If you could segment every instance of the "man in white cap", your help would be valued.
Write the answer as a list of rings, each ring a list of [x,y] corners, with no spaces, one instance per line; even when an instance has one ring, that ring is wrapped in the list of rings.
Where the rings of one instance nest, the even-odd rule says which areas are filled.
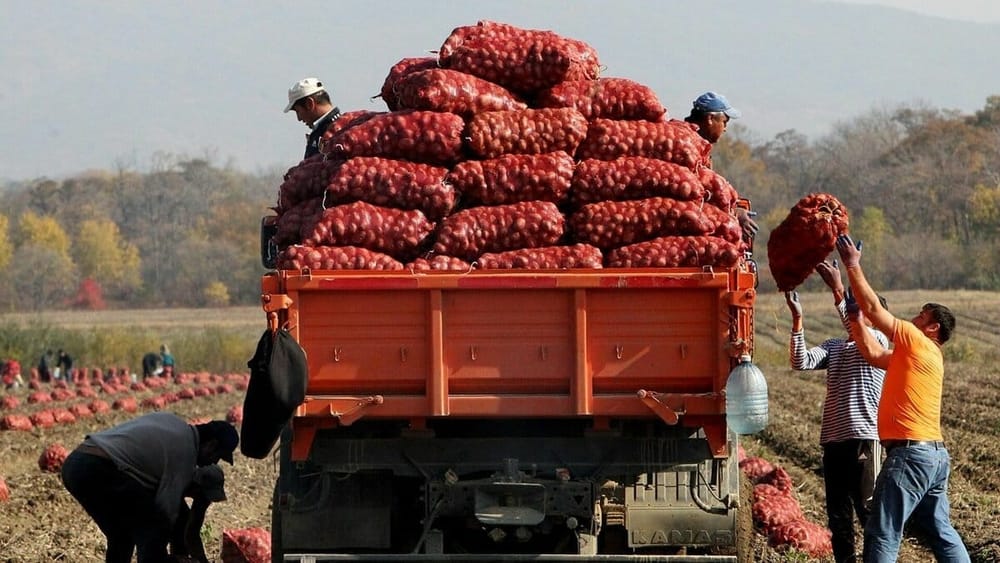
[[[299,121],[303,123],[312,130],[307,136],[307,142],[304,159],[319,153],[319,142],[329,125],[341,115],[339,108],[332,105],[328,92],[321,81],[314,77],[309,77],[296,82],[288,91],[288,102],[284,110],[285,113],[294,110]]]

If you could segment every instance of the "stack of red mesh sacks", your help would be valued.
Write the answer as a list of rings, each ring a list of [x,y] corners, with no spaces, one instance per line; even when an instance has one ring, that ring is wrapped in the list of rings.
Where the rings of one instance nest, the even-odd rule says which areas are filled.
[[[744,475],[754,485],[751,511],[755,525],[769,540],[770,545],[780,550],[794,549],[815,558],[832,556],[831,533],[826,527],[810,521],[802,512],[798,501],[795,497],[791,477],[782,467],[772,464],[762,457],[748,457],[740,446],[739,457],[739,465]]]
[[[486,21],[454,29],[435,57],[405,58],[391,68],[380,92],[389,112],[355,111],[343,114],[323,136],[321,154],[290,168],[278,193],[278,268],[451,270],[524,268],[539,269],[622,267],[734,266],[744,249],[733,207],[738,193],[724,178],[707,167],[711,146],[686,122],[671,119],[651,89],[628,79],[599,77],[598,55],[588,44],[545,31],[523,29]]]

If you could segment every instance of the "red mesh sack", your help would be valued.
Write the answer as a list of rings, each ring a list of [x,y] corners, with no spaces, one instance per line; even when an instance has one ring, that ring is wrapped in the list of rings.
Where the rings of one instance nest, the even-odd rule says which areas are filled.
[[[480,112],[525,109],[527,105],[511,92],[499,85],[457,70],[436,68],[409,73],[395,83],[395,93],[400,109],[414,109],[456,113],[468,117]]]
[[[483,253],[476,262],[477,269],[547,269],[602,268],[603,257],[599,248],[585,244],[575,244],[566,246],[554,246],[513,250],[499,253]]]
[[[715,227],[702,212],[700,202],[681,201],[668,198],[648,198],[639,200],[599,202],[585,205],[570,216],[569,225],[578,242],[586,242],[603,249],[615,248],[664,236],[677,235],[706,235],[712,233]]]
[[[277,265],[278,269],[302,270],[307,268],[313,270],[403,270],[403,264],[391,256],[366,249],[352,246],[337,247],[331,246],[311,246],[293,245],[279,252],[277,259]]]
[[[466,130],[466,143],[469,149],[480,158],[487,159],[496,158],[505,154],[538,154],[562,151],[573,154],[587,134],[587,121],[579,111],[571,108],[556,108],[552,109],[528,109],[522,110],[486,112],[478,114],[471,119]]]
[[[462,136],[465,124],[461,116],[451,113],[411,110],[402,110],[373,116],[332,136],[323,145],[323,151],[334,158],[348,158],[362,156],[376,156],[434,164],[449,164],[460,160],[462,153]]]
[[[345,131],[353,127],[364,123],[373,117],[386,115],[388,112],[378,112],[366,110],[355,110],[342,113],[338,118],[329,124],[320,139],[318,145],[320,152],[324,154],[330,153],[328,146],[333,138],[338,136]]]
[[[419,251],[421,246],[434,229],[434,225],[418,210],[405,210],[382,207],[359,201],[325,209],[309,234],[302,240],[305,244],[313,246],[355,246],[391,255],[398,258],[413,259]]]
[[[848,216],[846,208],[832,195],[824,193],[813,193],[802,198],[791,210],[788,216],[771,232],[767,245],[769,267],[780,291],[791,291],[805,280],[814,270],[835,248],[836,237],[840,234],[848,232]]]
[[[467,261],[454,257],[442,255],[436,255],[428,257],[420,257],[406,264],[405,268],[413,272],[442,271],[469,272],[473,266]]]
[[[76,417],[68,409],[62,408],[58,408],[52,410],[53,418],[56,424],[61,424],[65,425],[74,424],[76,421]]]
[[[277,211],[279,215],[289,210],[304,201],[322,196],[329,181],[330,176],[340,165],[342,161],[336,160],[327,161],[320,155],[316,155],[302,161],[285,172],[283,183],[279,186],[278,194]]]
[[[617,119],[635,119],[653,121],[661,120],[666,115],[666,110],[652,89],[634,81],[622,78],[600,78],[596,80],[564,81],[538,94],[534,101],[535,107],[547,108],[572,107],[581,112],[588,120],[596,118]]]
[[[12,430],[29,431],[33,429],[34,425],[30,418],[24,415],[11,414],[9,415],[4,415],[0,421],[0,430]]]
[[[19,399],[12,395],[7,395],[0,398],[0,410],[13,410],[19,407],[21,403]]]
[[[456,28],[445,40],[438,54],[441,67],[462,71],[501,85],[515,92],[530,94],[568,80],[585,80],[598,78],[600,64],[596,51],[586,43],[561,36],[551,31],[525,29],[506,24],[482,20],[476,25]]]
[[[112,410],[121,410],[125,412],[132,413],[136,412],[138,409],[138,404],[135,398],[131,397],[123,397],[115,400],[112,404]]]
[[[460,194],[465,206],[500,205],[533,200],[560,203],[570,190],[575,164],[571,156],[563,151],[534,155],[506,155],[483,161],[467,161],[456,164],[446,177],[446,181]]]
[[[104,400],[97,399],[90,402],[87,406],[93,413],[98,414],[108,413],[111,409],[110,405]]]
[[[82,404],[72,405],[69,409],[70,413],[77,419],[92,418],[94,414],[92,410],[86,405]]]
[[[1,476],[0,479],[0,502],[8,502],[10,498],[10,491],[6,482]]]
[[[697,267],[708,266],[727,268],[734,266],[739,261],[740,251],[736,244],[714,236],[667,236],[618,248],[610,251],[606,261],[608,267],[631,268],[654,267]]]
[[[240,529],[228,529],[223,531],[220,558],[223,563],[271,563],[271,543],[270,532],[266,529],[257,527]]]
[[[816,559],[827,558],[833,556],[832,543],[832,532],[825,526],[807,520],[803,518],[776,525],[771,528],[769,535],[769,544],[779,550],[794,549]]]
[[[279,248],[283,248],[291,244],[301,243],[304,230],[308,232],[322,214],[323,208],[323,197],[319,196],[301,202],[280,214],[276,220],[276,231],[272,239]]]
[[[565,219],[555,204],[548,202],[521,202],[502,206],[481,206],[457,212],[443,220],[433,249],[435,253],[453,256],[472,262],[485,252],[500,252],[522,248],[532,248],[555,245],[564,233]]]
[[[404,58],[391,67],[389,72],[382,85],[380,95],[390,111],[395,111],[400,109],[399,102],[395,91],[397,83],[406,76],[412,73],[424,70],[438,68],[438,59],[435,55],[428,57],[422,57]]]
[[[734,203],[739,197],[737,191],[724,177],[708,167],[703,167],[698,170],[698,177],[706,193],[706,202],[711,204],[724,210],[729,211]]]
[[[691,125],[683,121],[675,120],[656,122],[633,120],[594,119],[590,122],[585,138],[580,144],[575,157],[580,160],[591,158],[603,160],[611,160],[623,156],[642,156],[669,161],[694,169],[707,164],[712,145],[700,136]]]
[[[63,464],[69,453],[63,445],[57,443],[48,445],[38,458],[38,465],[41,470],[45,472],[58,473],[61,469]]]
[[[754,482],[774,470],[774,465],[764,458],[755,456],[749,457],[739,462],[739,467],[747,478]]]
[[[701,210],[714,227],[710,234],[714,236],[722,238],[732,243],[742,245],[742,230],[738,218],[733,214],[711,205],[702,205]]]
[[[756,500],[752,505],[751,512],[755,523],[768,533],[778,526],[794,521],[802,519],[803,515],[798,501],[790,495],[775,495]]]
[[[602,201],[640,199],[651,197],[667,197],[680,200],[702,200],[705,196],[705,191],[697,174],[688,168],[674,163],[652,158],[627,156],[609,160],[588,159],[579,162],[573,174],[572,183],[572,198],[575,206]]]
[[[330,178],[322,205],[327,208],[356,201],[362,201],[378,206],[409,210],[421,210],[429,220],[436,220],[446,215],[455,206],[455,189],[444,182],[449,169],[433,165],[375,157],[357,157],[345,161]]]
[[[39,428],[50,428],[56,425],[54,413],[50,410],[42,410],[32,413],[29,417],[34,427]]]

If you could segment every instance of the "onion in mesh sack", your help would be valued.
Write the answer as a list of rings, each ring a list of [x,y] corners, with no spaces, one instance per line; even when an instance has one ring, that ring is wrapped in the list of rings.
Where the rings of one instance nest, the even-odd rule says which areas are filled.
[[[712,233],[716,227],[703,212],[700,203],[655,197],[637,200],[600,202],[584,205],[569,217],[569,224],[572,232],[578,242],[586,242],[603,249],[615,248],[663,236],[678,235],[706,235]]]
[[[596,79],[601,67],[596,51],[585,42],[564,37],[551,31],[526,29],[507,24],[483,20],[474,25],[456,28],[445,40],[438,53],[441,67],[462,71],[501,85],[515,92],[530,94],[568,80]]]
[[[580,143],[575,157],[579,160],[594,158],[602,160],[611,160],[623,156],[641,156],[660,159],[676,163],[694,170],[707,164],[712,145],[698,134],[692,125],[682,121],[674,120],[655,122],[636,120],[615,120],[598,118],[590,121],[585,139]]]
[[[398,81],[395,86],[395,93],[400,109],[411,109],[450,112],[469,117],[481,112],[526,109],[527,105],[516,96],[501,86],[466,73],[455,70],[436,68],[409,73]]]
[[[562,151],[573,154],[582,140],[587,134],[587,121],[580,112],[572,108],[554,108],[552,109],[532,109],[505,111],[483,112],[472,117],[466,129],[466,146],[477,156],[484,159],[496,158],[505,154],[538,154]]]
[[[650,87],[628,79],[606,77],[593,80],[564,81],[538,94],[533,102],[536,107],[573,107],[580,111],[588,120],[596,118],[617,119],[635,119],[653,121],[661,120],[666,115],[666,110]]]
[[[848,216],[846,208],[832,195],[824,193],[813,193],[804,197],[792,207],[788,216],[771,232],[767,245],[769,267],[780,291],[791,291],[805,280],[824,259],[834,250],[837,235],[848,232]]]
[[[575,164],[571,156],[562,150],[557,152],[532,155],[506,155],[482,161],[473,160],[457,163],[448,174],[445,181],[460,193],[464,205],[469,206],[510,204],[522,201],[547,201],[558,204],[565,198],[571,187]]]
[[[555,203],[534,201],[498,206],[480,206],[456,212],[441,221],[437,239],[433,247],[435,253],[457,257],[472,262],[484,253],[555,245],[564,233],[565,220]]]
[[[674,163],[652,158],[627,156],[611,160],[587,159],[578,163],[572,177],[572,198],[575,206],[602,201],[642,199],[649,197],[667,197],[680,200],[704,200],[705,192],[698,175],[688,168]]]

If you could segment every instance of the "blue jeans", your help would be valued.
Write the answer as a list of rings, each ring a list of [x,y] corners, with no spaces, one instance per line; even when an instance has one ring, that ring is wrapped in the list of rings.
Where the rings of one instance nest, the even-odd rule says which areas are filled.
[[[913,445],[904,447],[896,447],[889,451],[877,481],[872,508],[865,527],[864,540],[864,562],[869,563],[895,562],[905,525],[912,515],[913,523],[926,533],[938,562],[968,563],[970,558],[961,538],[951,524],[947,488],[950,471],[950,457],[945,446],[923,445]]]

